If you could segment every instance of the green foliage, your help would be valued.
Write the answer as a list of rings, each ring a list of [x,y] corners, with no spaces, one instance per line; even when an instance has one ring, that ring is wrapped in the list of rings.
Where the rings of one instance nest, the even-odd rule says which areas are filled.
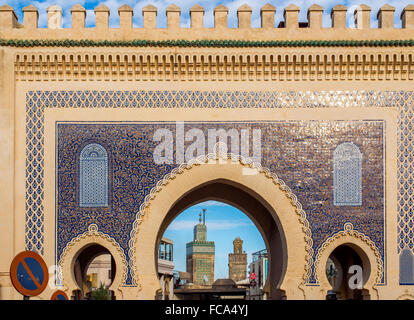
[[[94,300],[110,300],[110,294],[109,290],[104,287],[103,283],[101,283],[99,288],[92,291],[91,295]]]

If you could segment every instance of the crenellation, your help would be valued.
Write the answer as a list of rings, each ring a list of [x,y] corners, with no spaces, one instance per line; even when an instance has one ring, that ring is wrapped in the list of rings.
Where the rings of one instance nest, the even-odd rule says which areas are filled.
[[[96,20],[96,28],[99,29],[108,29],[109,27],[109,23],[110,9],[106,6],[103,4],[100,5],[94,9]]]
[[[17,16],[12,7],[8,5],[2,5],[4,6],[0,6],[0,30],[3,29],[9,29],[16,28],[18,24],[18,21]]]
[[[307,16],[309,25],[310,28],[314,29],[318,29],[322,28],[322,18],[324,9],[322,6],[315,4],[313,4],[308,10]]]
[[[270,4],[267,4],[263,6],[260,11],[261,17],[261,28],[269,29],[275,27],[275,19],[276,7]]]
[[[377,16],[378,22],[378,28],[384,29],[387,28],[394,28],[394,21],[395,7],[391,6],[392,5],[384,4],[386,5],[382,6],[378,12]]]
[[[204,20],[203,22],[204,16],[204,12],[205,12],[203,7],[197,4],[190,9],[190,16],[191,24],[191,28],[196,28],[200,29],[204,27]]]
[[[337,5],[332,8],[331,13],[332,28],[337,29],[345,29],[346,27],[346,19],[347,7],[343,5]]]
[[[71,8],[72,20],[72,28],[75,29],[84,29],[85,27],[86,13],[86,9],[82,6],[79,4],[77,4]]]
[[[145,29],[155,29],[156,27],[157,8],[155,6],[151,5],[147,5],[142,9],[143,21],[143,25]]]
[[[132,22],[133,16],[133,8],[130,6],[126,4],[122,6],[118,9],[118,11],[120,19],[120,29],[123,30],[127,30],[132,29],[133,25],[133,20]]]
[[[109,26],[110,9],[102,4],[94,9],[96,25],[92,27],[86,26],[86,9],[79,4],[71,8],[72,26],[63,28],[63,12],[61,7],[54,5],[47,8],[48,22],[48,29],[42,29],[41,33],[37,32],[40,12],[32,5],[23,8],[23,25],[19,24],[17,16],[12,7],[5,5],[0,8],[0,39],[27,40],[105,40],[109,41],[126,40],[165,40],[246,40],[246,30],[250,41],[298,40],[308,41],[329,40],[407,40],[414,39],[409,29],[414,29],[414,5],[409,5],[404,8],[400,16],[402,28],[396,28],[394,17],[396,9],[392,6],[386,4],[379,9],[376,16],[378,27],[370,27],[374,25],[371,16],[371,8],[361,3],[352,13],[356,28],[352,25],[347,26],[347,18],[348,8],[343,5],[335,5],[331,11],[331,26],[323,27],[323,20],[324,7],[314,4],[307,9],[307,21],[299,21],[299,11],[304,9],[292,4],[283,9],[283,21],[276,21],[276,8],[270,4],[264,5],[260,10],[261,26],[252,28],[252,9],[247,3],[237,8],[237,28],[228,28],[229,9],[223,5],[217,6],[214,10],[214,27],[204,27],[204,18],[205,10],[201,5],[195,5],[189,10],[190,16],[190,28],[183,28],[180,23],[181,15],[181,8],[173,4],[166,8],[167,28],[157,28],[157,8],[151,4],[142,8],[143,28],[133,27],[134,9],[128,5],[123,5],[118,9],[119,19],[119,28]],[[341,33],[336,32],[340,29]]]
[[[285,28],[298,28],[299,26],[299,17],[300,7],[297,6],[293,4],[290,4],[289,6],[284,9],[284,24]]]
[[[36,29],[38,28],[38,24],[39,14],[37,8],[32,5],[28,5],[30,6],[27,6],[22,9],[24,16],[23,24],[25,29]]]
[[[179,7],[173,4],[166,8],[167,22],[167,28],[175,29],[180,28],[180,19],[181,11]]]
[[[238,28],[244,29],[245,28],[251,28],[251,20],[252,8],[246,4],[245,4],[240,7],[239,7],[237,11],[238,23]]]
[[[62,8],[56,5],[53,5],[47,8],[48,20],[48,28],[51,29],[60,29],[62,28],[63,16]]]
[[[367,29],[371,28],[371,21],[370,19],[371,9],[368,5],[362,4],[357,7],[354,12],[354,16],[355,26],[359,29]]]
[[[401,14],[400,18],[402,22],[402,28],[405,29],[414,29],[414,5],[407,5],[403,10]]]
[[[214,9],[214,27],[217,28],[228,28],[228,8],[223,5],[220,5]]]

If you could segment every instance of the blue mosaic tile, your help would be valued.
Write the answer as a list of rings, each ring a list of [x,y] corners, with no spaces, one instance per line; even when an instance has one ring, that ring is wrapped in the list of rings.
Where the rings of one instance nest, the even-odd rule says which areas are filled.
[[[207,137],[207,130],[212,128],[261,129],[263,152],[262,165],[269,168],[288,184],[296,195],[307,213],[312,232],[315,252],[327,237],[343,229],[344,222],[352,222],[355,227],[373,240],[383,256],[384,250],[384,214],[382,184],[373,182],[383,181],[382,162],[382,122],[368,122],[356,121],[327,123],[308,122],[230,123],[192,123],[191,128],[201,129]],[[100,230],[114,238],[127,253],[129,236],[135,216],[145,197],[160,179],[177,165],[158,165],[153,162],[153,151],[156,145],[152,138],[157,128],[166,128],[175,131],[175,124],[118,124],[58,124],[58,203],[57,224],[58,256],[70,240],[87,230],[88,225],[93,223],[98,225]],[[344,136],[355,141],[364,143],[372,151],[363,166],[365,204],[359,207],[339,208],[334,206],[331,192],[332,180],[333,152]],[[79,177],[77,159],[79,159],[80,147],[92,141],[106,147],[111,164],[110,175],[110,206],[106,208],[84,208],[79,205],[76,192],[79,188]],[[314,138],[308,133],[316,131],[329,133]],[[372,133],[369,138],[364,137],[368,131]]]
[[[171,107],[170,103],[164,103],[168,95],[172,95],[172,101],[176,101],[176,106],[187,108],[200,107],[211,107],[206,101],[209,94],[216,108],[240,108],[244,107],[267,108],[301,107],[322,108],[330,106],[351,107],[365,106],[370,107],[399,107],[398,172],[398,248],[399,252],[405,248],[413,249],[413,193],[412,184],[414,171],[413,158],[413,91],[351,91],[279,92],[242,92],[161,91],[110,91],[106,92],[84,90],[86,91],[31,91],[27,93],[26,102],[26,250],[35,248],[43,255],[43,221],[44,177],[43,169],[44,163],[44,108],[66,108],[72,105],[77,108],[104,108],[113,107],[126,108]],[[380,230],[381,221],[370,221],[375,215],[365,216],[360,223],[354,223],[355,229],[368,228],[369,223],[373,223],[374,230]],[[327,230],[323,224],[311,226],[314,235],[320,233],[324,235],[337,229],[337,225],[332,224],[332,230]],[[383,232],[371,232],[370,236],[383,253]],[[378,210],[364,194],[364,186],[362,192],[362,206],[368,205],[371,210]],[[318,206],[307,208],[308,216],[324,213]],[[367,160],[364,154],[364,150],[360,149],[363,155],[362,165],[363,173]],[[344,210],[344,216],[350,215],[348,210],[356,210],[352,205]],[[40,229],[34,234],[32,229],[35,224]],[[315,249],[320,242],[315,237],[314,242]],[[323,197],[318,200],[318,196],[312,201],[324,201]],[[351,141],[356,142],[350,138],[341,142]],[[362,176],[362,187],[366,183]],[[291,185],[292,190],[296,187]],[[123,105],[118,103],[124,101]],[[332,194],[332,189],[328,194]]]

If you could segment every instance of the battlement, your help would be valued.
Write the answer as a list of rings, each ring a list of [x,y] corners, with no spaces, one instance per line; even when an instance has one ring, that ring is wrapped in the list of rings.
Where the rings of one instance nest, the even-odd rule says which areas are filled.
[[[237,11],[238,28],[228,28],[228,8],[221,4],[214,9],[214,28],[204,28],[204,18],[205,10],[201,5],[195,5],[190,10],[190,28],[183,28],[180,24],[181,9],[173,4],[166,8],[167,28],[158,28],[156,23],[158,10],[154,5],[148,5],[142,9],[143,28],[133,28],[134,9],[128,5],[123,5],[118,9],[119,19],[119,28],[110,28],[109,23],[110,9],[103,4],[94,8],[96,25],[87,29],[85,24],[86,16],[86,9],[78,4],[71,8],[72,28],[63,28],[63,11],[59,6],[54,5],[47,8],[48,20],[48,28],[38,28],[39,14],[38,9],[32,5],[23,8],[23,24],[19,23],[17,16],[13,8],[7,5],[0,6],[0,39],[40,40],[47,39],[59,40],[63,39],[76,40],[86,39],[95,40],[131,40],[135,39],[152,40],[168,40],[172,39],[191,40],[208,40],[212,39],[241,40],[393,40],[406,40],[414,38],[414,5],[407,5],[403,10],[400,16],[402,28],[394,28],[395,8],[387,4],[381,7],[377,14],[378,28],[371,28],[371,8],[363,3],[350,13],[355,22],[355,27],[347,27],[347,16],[348,8],[342,5],[335,5],[330,12],[331,22],[331,27],[323,27],[322,18],[324,10],[322,6],[315,4],[307,9],[307,21],[299,21],[299,12],[304,9],[292,4],[283,9],[283,21],[275,21],[276,7],[270,4],[264,5],[260,10],[261,24],[260,28],[252,28],[251,23],[253,9],[245,3]]]

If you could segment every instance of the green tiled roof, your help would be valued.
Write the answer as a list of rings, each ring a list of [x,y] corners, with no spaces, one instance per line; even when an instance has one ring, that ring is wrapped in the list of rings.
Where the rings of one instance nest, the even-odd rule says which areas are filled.
[[[113,47],[214,47],[218,48],[261,47],[386,47],[390,46],[399,47],[407,46],[411,47],[414,46],[414,39],[406,40],[285,40],[263,41],[227,40],[163,40],[159,41],[151,40],[133,40],[125,41],[121,40],[115,41],[101,40],[14,40],[0,39],[0,46],[21,47]]]

